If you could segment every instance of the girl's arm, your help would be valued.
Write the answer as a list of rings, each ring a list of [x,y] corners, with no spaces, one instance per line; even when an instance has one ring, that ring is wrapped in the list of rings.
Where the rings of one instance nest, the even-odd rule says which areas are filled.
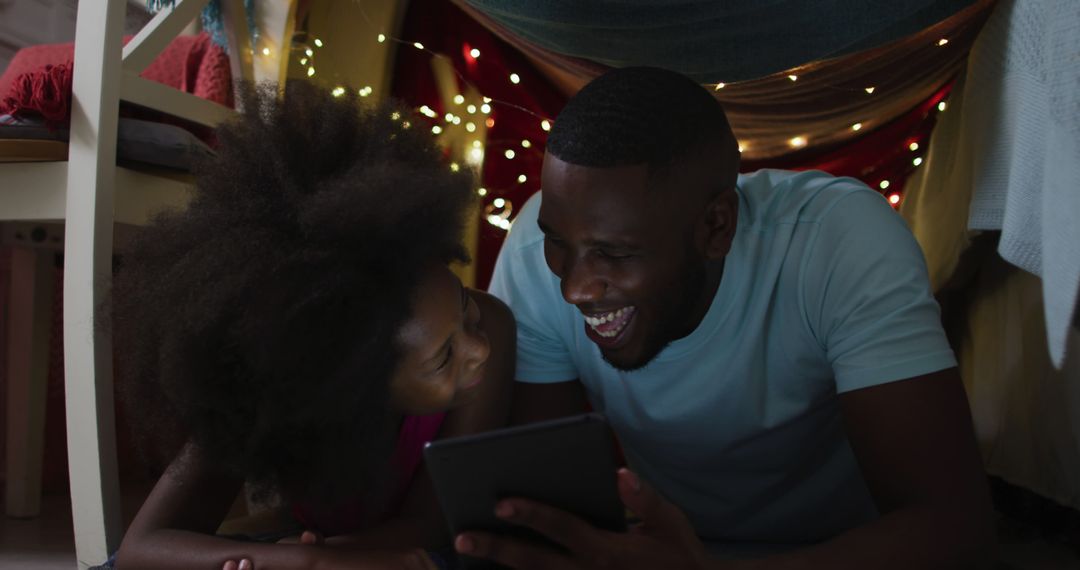
[[[242,481],[220,473],[192,444],[187,444],[157,483],[127,531],[117,555],[116,565],[119,570],[146,569],[175,570],[219,570],[228,561],[247,560],[260,570],[315,568],[434,568],[422,551],[386,552],[386,546],[380,546],[382,552],[347,552],[320,546],[268,544],[236,541],[215,536],[215,532],[241,488]]]
[[[439,439],[493,430],[508,425],[516,357],[516,325],[512,314],[505,304],[485,292],[470,289],[469,293],[479,306],[481,318],[480,326],[489,339],[490,351],[483,382],[476,387],[477,392],[470,402],[448,412],[439,432]],[[360,533],[329,538],[327,544],[347,544],[358,547],[389,548],[407,548],[419,546],[434,548],[450,545],[450,539],[444,518],[426,468],[422,466],[417,473],[399,515],[377,526]]]

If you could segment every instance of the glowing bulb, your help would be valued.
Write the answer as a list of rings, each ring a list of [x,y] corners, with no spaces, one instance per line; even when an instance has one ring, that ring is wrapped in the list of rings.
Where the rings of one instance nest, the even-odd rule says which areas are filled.
[[[423,105],[419,109],[421,113],[425,115],[430,117],[434,115],[434,111],[431,110],[427,105]]]
[[[719,90],[724,88],[726,85],[725,83],[721,82],[715,86],[715,90]]]
[[[937,107],[940,113],[946,110],[946,102],[942,101],[938,103]]]
[[[900,201],[900,195],[895,193],[889,196],[888,199],[889,203],[894,205],[898,204]]]
[[[454,116],[452,121],[454,125],[460,125],[462,121],[462,119],[458,116]]]
[[[437,135],[441,133],[443,129],[438,125],[434,125],[431,130],[433,134]]]
[[[482,147],[482,143],[478,140],[474,140],[472,144],[474,148],[480,148]]]
[[[527,176],[524,174],[520,174],[517,179],[519,183],[525,183],[527,180]]]
[[[493,128],[495,125],[495,120],[490,117],[486,119],[485,124],[487,128]]]
[[[488,192],[486,188],[480,187],[477,191],[478,195],[482,196],[486,196]]]
[[[476,106],[472,104],[471,104],[467,106],[467,112],[471,114],[475,114],[477,110]]]
[[[387,38],[385,34],[384,34],[379,33],[377,39],[379,43],[383,43],[385,42]]]
[[[487,103],[485,103],[481,105],[480,109],[482,113],[487,114],[491,112],[491,106]]]
[[[806,146],[808,141],[805,137],[801,136],[797,136],[789,140],[789,145],[793,147],[798,148]]]
[[[507,149],[504,154],[507,159],[514,159],[516,155],[515,151],[511,149]]]
[[[856,123],[852,125],[851,128],[854,131],[859,131],[862,127],[862,123]]]
[[[454,103],[459,105],[463,103],[465,99],[463,95],[459,94],[456,94],[453,99]]]
[[[488,97],[484,97],[482,98],[484,103],[489,103],[493,100],[492,99]]]
[[[423,44],[419,42],[415,42],[413,45],[416,49],[421,50],[425,49]]]
[[[478,164],[482,161],[484,157],[484,153],[482,149],[476,148],[470,149],[470,158],[473,163]]]
[[[913,164],[914,166],[918,166],[922,164],[924,160],[920,157],[915,157],[917,158],[913,159]]]
[[[446,113],[444,117],[446,122],[453,122],[454,116],[452,113]]]
[[[521,141],[521,146],[524,148],[530,148],[531,146],[531,142],[526,139]]]
[[[510,81],[514,84],[518,84],[520,83],[520,79],[519,75],[515,73],[511,73],[509,77],[510,77]]]
[[[340,86],[336,87],[332,90],[332,95],[335,97],[341,97],[345,92],[345,88]]]
[[[891,183],[887,180],[883,180],[879,183],[879,187],[884,190],[885,189],[889,188],[890,184]]]
[[[502,198],[495,198],[492,203],[495,208],[503,208],[505,205],[505,200]]]
[[[919,144],[916,142],[912,142],[909,146],[909,150],[913,151],[917,151],[919,148]]]
[[[300,64],[302,65],[306,65],[308,61],[308,58],[305,57],[300,59]]]
[[[865,88],[866,93],[870,94],[874,93],[874,92],[876,88],[874,87],[869,87]]]
[[[313,55],[313,50],[309,48],[308,47],[305,51],[305,55],[309,56],[307,57],[312,57]]]
[[[262,50],[263,55],[265,56],[269,56],[271,52],[270,48],[266,47],[265,46]]]
[[[404,121],[402,124],[403,129],[407,129],[411,128],[411,124],[409,121]]]
[[[471,133],[476,131],[476,125],[472,122],[468,122],[465,126],[467,131]]]
[[[541,121],[541,126],[542,130],[546,131],[550,131],[551,129],[551,122],[545,119]]]
[[[499,227],[504,230],[509,231],[512,225],[510,221],[505,219],[500,221]]]
[[[738,148],[738,150],[740,153],[744,151],[745,150],[745,146],[741,143],[739,143]]]
[[[390,116],[393,121],[397,121],[401,118],[401,114],[399,112],[395,111],[393,112],[392,112]]]
[[[474,59],[480,57],[480,50],[476,49],[477,48],[473,48],[470,50],[470,54]]]
[[[316,38],[313,43],[317,46],[315,47],[322,47],[323,45],[323,41],[322,43],[321,39]]]
[[[314,67],[309,67],[307,71],[307,76],[309,77],[314,76],[316,72]]]
[[[949,40],[944,38],[941,38],[937,43],[938,46],[943,46],[947,44]]]
[[[793,75],[788,75],[788,79],[792,81],[793,82],[797,81],[798,77],[797,76],[792,74]]]
[[[460,167],[458,163],[454,162],[453,161],[450,165],[450,167],[451,171],[456,172],[460,171]]]

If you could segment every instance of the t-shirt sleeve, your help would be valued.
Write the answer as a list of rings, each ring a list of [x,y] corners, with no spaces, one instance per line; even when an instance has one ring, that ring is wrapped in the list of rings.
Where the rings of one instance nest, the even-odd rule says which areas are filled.
[[[543,258],[542,235],[536,225],[539,198],[533,198],[525,205],[499,253],[489,288],[489,292],[507,304],[513,312],[517,326],[517,347],[516,380],[529,383],[550,383],[574,380],[579,376],[567,344],[566,305],[560,294],[557,280],[550,272]]]
[[[804,300],[807,320],[832,367],[838,393],[914,377],[956,366],[956,361],[942,328],[939,308],[931,293],[926,265],[922,252],[906,225],[879,194],[868,189],[852,191],[839,199],[821,218],[817,234],[810,244],[804,267]]]

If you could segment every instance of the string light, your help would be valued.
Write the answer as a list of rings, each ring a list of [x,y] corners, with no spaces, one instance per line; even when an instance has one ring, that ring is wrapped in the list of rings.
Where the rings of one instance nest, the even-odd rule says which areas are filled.
[[[314,54],[313,50],[309,48],[308,47],[305,51],[305,53],[308,57],[312,57]]]
[[[467,131],[471,133],[476,131],[476,125],[472,122],[468,122],[465,126]]]
[[[438,114],[426,105],[420,106],[420,112],[426,116],[430,118],[435,118]]]
[[[862,127],[862,123],[856,123],[852,125],[851,128],[854,131],[859,131]]]
[[[370,95],[373,91],[373,88],[369,86],[366,86],[358,90],[358,94],[362,97],[366,97]]]
[[[450,167],[451,171],[456,172],[460,171],[460,165],[455,162],[451,162]]]
[[[519,183],[525,183],[527,180],[527,176],[524,174],[520,174],[517,179]]]
[[[883,190],[887,189],[890,185],[890,181],[888,180],[883,180],[879,183],[879,187]]]
[[[461,117],[455,115],[453,118],[452,123],[455,125],[460,125],[462,121]]]
[[[516,155],[515,151],[512,149],[507,149],[504,154],[507,159],[510,160],[514,159]]]
[[[455,116],[451,113],[446,113],[444,117],[446,122],[452,123]]]
[[[491,106],[487,103],[483,103],[480,108],[481,112],[485,114],[489,114],[491,111]]]
[[[332,90],[332,95],[335,97],[341,97],[345,92],[345,88],[340,86],[336,87]]]
[[[482,148],[482,143],[478,140],[474,140],[472,144],[473,146],[473,148]]]
[[[900,201],[901,197],[898,193],[894,193],[890,195],[889,194],[888,201],[893,205],[897,205]]]
[[[470,51],[470,55],[475,59],[480,57],[480,52],[481,51],[476,48],[472,48]]]
[[[302,65],[306,65],[308,61],[308,58],[305,57],[300,59],[300,64]]]
[[[399,112],[395,111],[393,112],[392,112],[390,116],[393,121],[397,121],[401,118],[401,114]]]
[[[867,94],[873,94],[875,90],[877,88],[872,86],[870,87],[865,88],[865,90]]]
[[[717,91],[721,89],[725,88],[726,84],[722,82],[716,84],[715,89]]]
[[[423,50],[425,49],[423,44],[419,42],[414,42],[413,46],[417,49],[419,50]]]
[[[511,73],[509,77],[511,82],[516,85],[520,83],[520,79],[519,75],[515,73]]]
[[[937,43],[938,46],[944,46],[944,45],[948,44],[949,40],[948,39],[942,38]]]
[[[789,80],[790,80],[793,82],[797,81],[798,77],[797,76],[792,74],[793,75],[788,75]]]
[[[459,94],[457,94],[453,99],[454,103],[458,105],[463,104],[465,99],[463,95]]]
[[[946,102],[942,101],[938,103],[937,107],[940,113],[946,110]]]
[[[323,42],[321,41],[322,40],[317,38],[314,41],[314,45],[315,43],[316,47],[323,47]]]
[[[521,141],[521,146],[526,149],[531,147],[532,146],[530,141],[526,139]]]
[[[488,192],[486,188],[481,187],[477,190],[477,194],[482,197],[487,195]]]
[[[487,128],[493,128],[495,124],[495,120],[490,117],[486,119],[485,124]]]
[[[479,148],[474,148],[470,150],[469,155],[471,162],[475,164],[479,164],[483,161],[484,155],[484,151]]]
[[[316,72],[314,67],[309,67],[307,71],[307,76],[310,77],[314,76]]]
[[[797,136],[790,139],[789,141],[789,145],[795,148],[799,148],[803,147],[807,145],[807,141],[806,137],[801,136]]]
[[[738,150],[740,153],[744,151],[745,149],[745,145],[742,143],[738,143]]]
[[[495,198],[493,201],[493,206],[496,208],[503,208],[505,205],[505,200],[502,198]]]
[[[437,135],[441,133],[442,133],[443,130],[441,126],[437,125],[434,125],[431,130],[433,134]]]
[[[920,157],[916,157],[913,161],[913,165],[916,166],[920,166],[924,160]]]
[[[403,121],[402,125],[403,129],[407,129],[411,128],[411,122],[407,121]]]
[[[266,47],[265,46],[262,50],[262,54],[265,56],[269,56],[271,53],[271,52],[270,48]]]
[[[467,112],[471,114],[475,114],[477,110],[477,107],[473,104],[471,104],[467,106]]]
[[[385,42],[387,38],[385,34],[384,34],[379,33],[377,39],[379,43],[383,43]]]
[[[909,150],[913,151],[917,151],[919,148],[919,144],[916,142],[911,142],[909,146]]]
[[[484,103],[488,103],[492,102],[492,99],[489,97],[484,96],[486,97],[482,97],[482,99]]]
[[[546,132],[551,130],[551,122],[545,119],[541,121],[541,128]]]

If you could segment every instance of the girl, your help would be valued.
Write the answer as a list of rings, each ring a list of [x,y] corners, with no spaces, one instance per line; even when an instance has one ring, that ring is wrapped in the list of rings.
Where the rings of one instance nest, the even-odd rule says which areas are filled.
[[[117,568],[431,568],[434,562],[424,551],[448,544],[444,522],[420,459],[424,441],[498,428],[507,422],[516,331],[509,310],[490,295],[464,288],[446,265],[466,258],[460,243],[472,202],[471,177],[450,170],[424,128],[411,128],[407,111],[386,106],[362,110],[353,96],[335,97],[304,83],[290,83],[282,100],[269,88],[245,90],[242,116],[218,130],[219,153],[198,170],[196,196],[186,211],[167,213],[141,231],[125,255],[114,286],[113,311],[123,391],[143,435],[181,447],[127,531],[116,560]],[[303,527],[330,537],[315,544],[272,544],[231,540],[214,535],[245,481],[263,496],[281,495]]]

